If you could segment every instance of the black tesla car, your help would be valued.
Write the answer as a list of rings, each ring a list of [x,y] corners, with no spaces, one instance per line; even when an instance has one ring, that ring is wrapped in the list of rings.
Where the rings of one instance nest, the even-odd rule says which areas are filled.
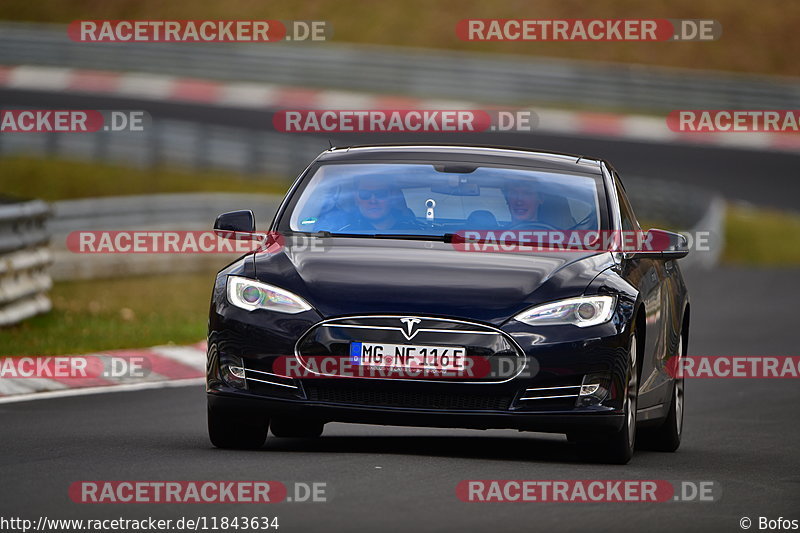
[[[638,439],[652,449],[674,451],[680,444],[683,413],[683,383],[666,369],[686,352],[690,315],[688,294],[676,260],[689,252],[684,236],[658,230],[642,232],[617,172],[604,160],[562,154],[493,147],[461,146],[378,145],[329,149],[316,158],[292,186],[278,210],[261,247],[225,267],[217,275],[210,308],[207,375],[208,427],[212,444],[225,448],[259,448],[271,430],[276,437],[320,437],[326,422],[488,429],[497,428],[563,433],[583,449],[612,462],[627,463]],[[214,230],[230,238],[257,238],[253,212],[239,211],[218,216]],[[628,233],[659,237],[663,245],[626,247],[605,235]],[[562,246],[576,235],[581,246]]]

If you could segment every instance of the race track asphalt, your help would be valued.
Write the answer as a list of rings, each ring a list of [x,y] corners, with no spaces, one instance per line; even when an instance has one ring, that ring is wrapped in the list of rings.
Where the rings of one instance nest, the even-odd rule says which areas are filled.
[[[800,462],[797,445],[800,441],[797,408],[800,392],[796,380],[700,379],[688,381],[684,443],[675,454],[638,451],[627,467],[587,463],[562,436],[496,430],[486,431],[402,428],[329,424],[322,439],[311,441],[270,437],[261,451],[224,451],[212,448],[205,433],[205,392],[199,387],[124,392],[0,405],[0,425],[4,433],[0,450],[0,469],[5,486],[0,501],[1,516],[68,518],[124,518],[199,516],[278,516],[283,531],[629,531],[736,531],[741,517],[800,518]],[[795,298],[789,289],[799,272],[722,268],[713,273],[690,274],[694,309],[689,353],[697,355],[782,355],[798,353],[793,339]],[[463,479],[596,479],[716,481],[722,489],[720,501],[647,503],[463,503],[456,498],[455,487]],[[83,480],[264,480],[326,483],[327,501],[262,505],[74,504],[67,495],[70,483]],[[768,293],[770,303],[758,303]]]

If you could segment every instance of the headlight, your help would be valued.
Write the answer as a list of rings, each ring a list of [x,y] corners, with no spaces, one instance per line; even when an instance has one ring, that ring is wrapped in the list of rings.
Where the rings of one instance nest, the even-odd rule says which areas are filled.
[[[613,296],[587,296],[562,300],[537,306],[527,310],[515,316],[515,320],[534,326],[571,324],[580,327],[586,327],[607,322],[613,314],[615,300]]]
[[[228,301],[233,305],[251,311],[257,309],[264,309],[283,313],[294,314],[312,309],[312,307],[300,297],[280,288],[246,278],[235,276],[229,276],[227,280],[227,293]]]

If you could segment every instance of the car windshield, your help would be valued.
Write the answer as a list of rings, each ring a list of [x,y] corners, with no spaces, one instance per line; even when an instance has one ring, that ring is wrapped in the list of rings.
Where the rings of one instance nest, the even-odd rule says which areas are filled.
[[[599,180],[592,176],[536,170],[455,163],[410,164],[396,163],[357,163],[353,164],[324,164],[317,168],[291,209],[284,215],[292,231],[355,235],[383,235],[442,236],[468,230],[532,229],[543,230],[597,230],[601,227],[597,185]]]

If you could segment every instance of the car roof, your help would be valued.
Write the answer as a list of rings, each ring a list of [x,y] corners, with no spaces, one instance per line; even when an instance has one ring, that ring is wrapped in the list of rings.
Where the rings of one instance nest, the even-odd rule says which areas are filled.
[[[442,144],[375,144],[343,147],[334,147],[322,153],[316,160],[321,162],[370,161],[432,161],[486,163],[517,165],[556,170],[596,174],[601,173],[601,160],[578,155],[511,147],[476,145]]]

